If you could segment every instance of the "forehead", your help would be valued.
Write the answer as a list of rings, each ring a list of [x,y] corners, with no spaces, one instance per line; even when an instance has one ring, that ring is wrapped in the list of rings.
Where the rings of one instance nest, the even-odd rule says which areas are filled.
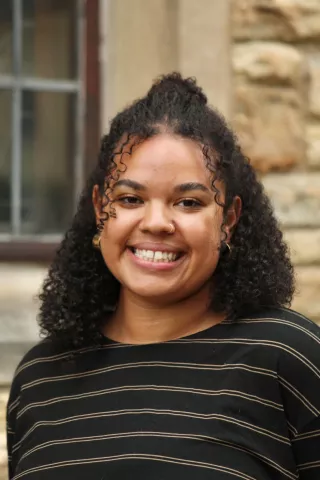
[[[207,161],[204,157],[201,146],[192,140],[182,137],[165,134],[159,134],[140,143],[132,148],[130,145],[126,146],[121,159],[119,154],[115,157],[115,161],[120,170],[124,170],[120,163],[125,164],[126,170],[121,174],[121,178],[128,178],[143,182],[148,182],[175,181],[179,183],[183,183],[183,181],[196,181],[209,184],[211,175],[206,166]]]

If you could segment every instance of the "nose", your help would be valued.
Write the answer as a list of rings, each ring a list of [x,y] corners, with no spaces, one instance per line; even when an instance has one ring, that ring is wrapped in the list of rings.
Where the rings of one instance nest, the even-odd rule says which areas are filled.
[[[140,223],[140,227],[141,231],[148,232],[154,234],[161,234],[170,232],[171,228],[172,220],[170,217],[170,209],[162,204],[164,203],[154,201],[145,206],[144,215]]]

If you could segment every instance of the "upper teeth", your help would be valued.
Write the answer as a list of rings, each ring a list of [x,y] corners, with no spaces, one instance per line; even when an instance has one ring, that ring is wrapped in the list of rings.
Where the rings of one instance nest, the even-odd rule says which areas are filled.
[[[134,249],[134,254],[139,257],[145,260],[153,261],[166,262],[175,261],[178,256],[178,253],[147,250]]]

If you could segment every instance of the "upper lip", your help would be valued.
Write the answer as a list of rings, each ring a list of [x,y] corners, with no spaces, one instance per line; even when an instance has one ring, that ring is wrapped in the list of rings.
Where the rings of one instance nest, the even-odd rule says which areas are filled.
[[[132,248],[140,250],[146,250],[155,251],[166,252],[179,253],[183,251],[181,248],[170,245],[163,243],[154,243],[145,242],[141,243],[134,243],[126,245],[130,248]]]

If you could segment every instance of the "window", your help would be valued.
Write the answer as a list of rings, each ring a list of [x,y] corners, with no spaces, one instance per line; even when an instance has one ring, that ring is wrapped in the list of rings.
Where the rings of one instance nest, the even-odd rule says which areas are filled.
[[[87,74],[85,53],[88,46],[98,42],[98,24],[97,1],[71,0],[1,0],[0,5],[0,221],[0,258],[6,259],[17,256],[21,259],[37,258],[40,251],[52,251],[70,223],[81,190],[86,169],[84,159],[89,149],[97,148],[99,121],[91,119],[91,132],[85,132],[85,114],[98,115],[98,107],[94,113],[88,102],[94,98],[96,107],[98,92],[86,96],[87,83],[97,90],[97,46],[93,52],[90,65],[95,61],[95,70]]]

